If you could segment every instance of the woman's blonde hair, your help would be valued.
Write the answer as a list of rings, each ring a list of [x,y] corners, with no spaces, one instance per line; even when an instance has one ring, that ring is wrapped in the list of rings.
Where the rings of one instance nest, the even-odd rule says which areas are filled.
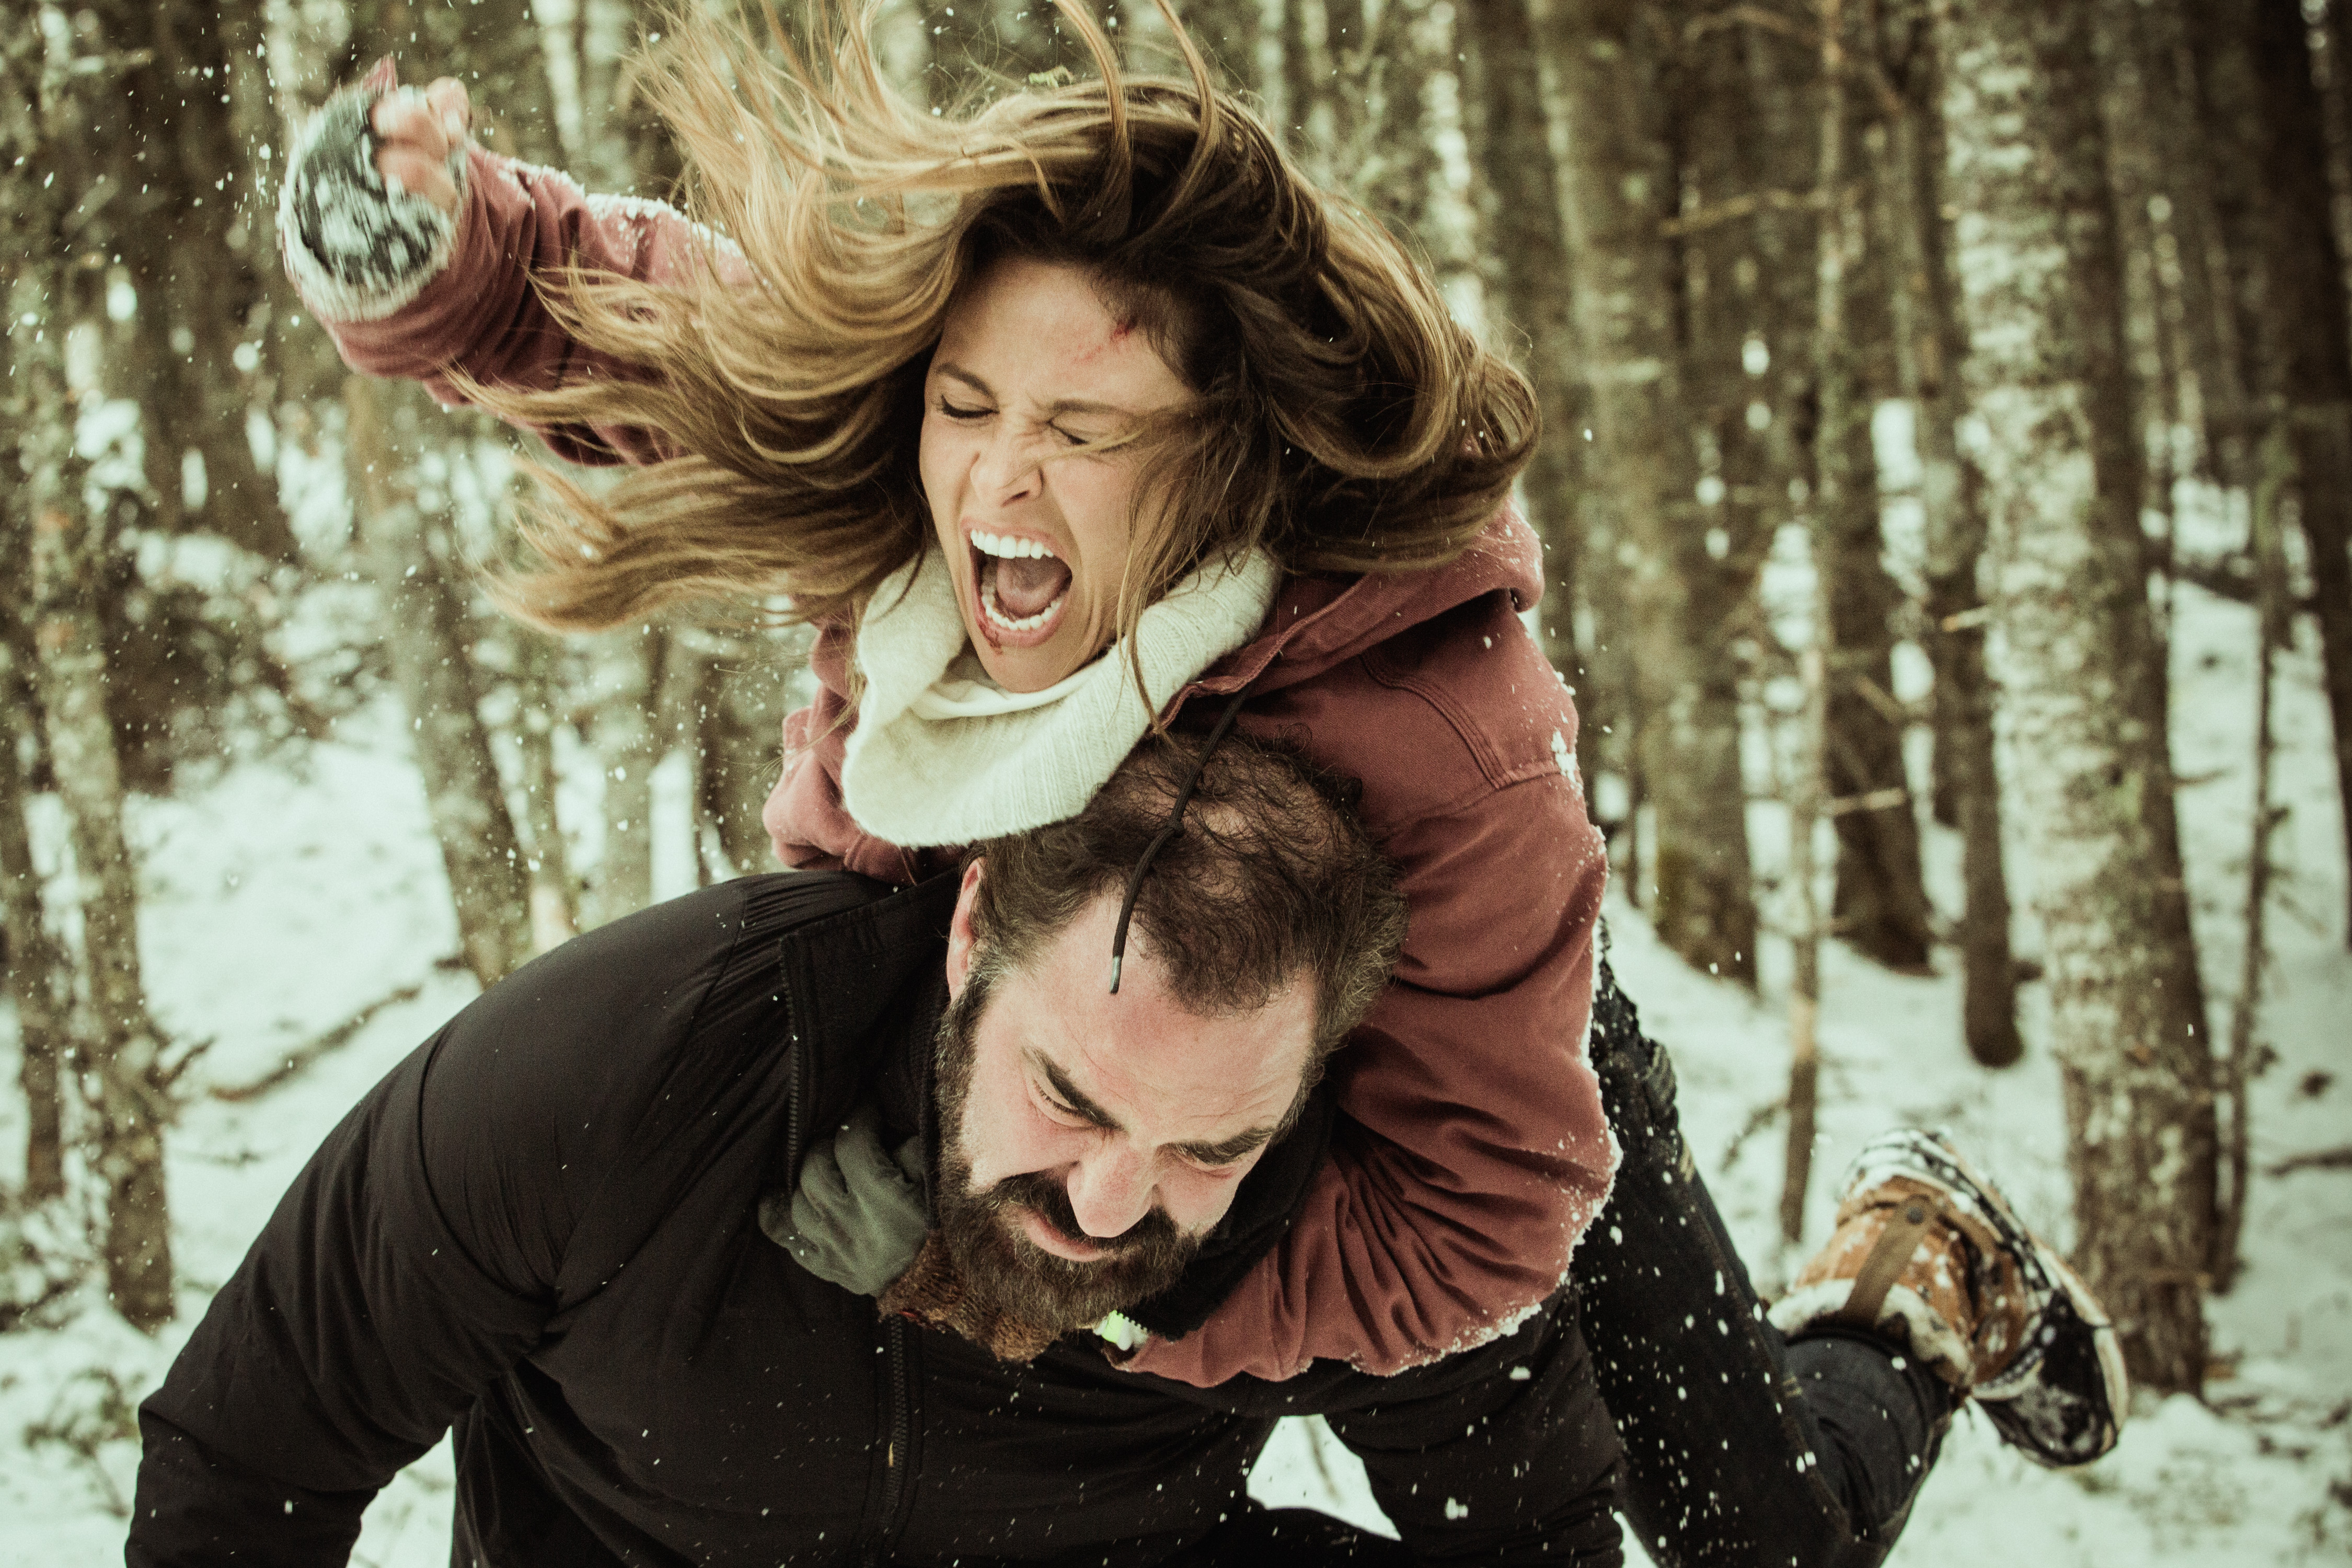
[[[1119,636],[1181,575],[1210,557],[1262,545],[1291,571],[1392,572],[1444,563],[1465,549],[1502,503],[1537,435],[1528,383],[1452,320],[1430,279],[1379,224],[1305,178],[1258,119],[1213,85],[1199,52],[1169,14],[1191,80],[1125,76],[1102,30],[1075,0],[1055,4],[1091,52],[1101,78],[1019,89],[968,111],[933,114],[889,85],[845,0],[814,0],[810,42],[795,43],[764,0],[770,39],[681,5],[646,82],[685,155],[684,206],[711,235],[683,282],[661,286],[574,272],[545,293],[580,342],[649,369],[645,379],[597,379],[536,395],[477,389],[485,405],[532,424],[648,426],[677,454],[594,496],[549,472],[526,530],[543,564],[499,584],[509,608],[558,629],[610,627],[674,603],[790,595],[794,619],[856,618],[884,578],[923,549],[931,532],[917,466],[926,363],[959,290],[995,258],[1018,255],[1076,267],[1198,395],[1182,416],[1142,432],[1134,544],[1117,606]]]

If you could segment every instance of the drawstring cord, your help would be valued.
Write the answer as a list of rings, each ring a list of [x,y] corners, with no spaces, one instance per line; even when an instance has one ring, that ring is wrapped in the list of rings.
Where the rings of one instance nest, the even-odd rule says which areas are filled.
[[[1118,993],[1125,948],[1130,921],[1143,880],[1159,851],[1180,831],[1184,812],[1196,790],[1213,752],[1231,728],[1248,692],[1245,687],[1233,695],[1210,733],[1174,803],[1166,824],[1146,847],[1128,879],[1114,936],[1109,987],[1112,995]]]

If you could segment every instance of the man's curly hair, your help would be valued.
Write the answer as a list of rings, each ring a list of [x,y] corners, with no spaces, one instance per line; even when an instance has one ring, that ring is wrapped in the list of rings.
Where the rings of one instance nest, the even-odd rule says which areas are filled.
[[[1306,1077],[1311,1086],[1325,1058],[1366,1016],[1389,978],[1403,942],[1407,913],[1390,863],[1361,826],[1352,808],[1357,787],[1285,745],[1235,734],[1213,751],[1177,832],[1152,860],[1136,900],[1130,942],[1163,964],[1181,1004],[1205,1014],[1255,1010],[1303,974],[1317,988],[1316,1033]],[[977,963],[992,976],[1027,963],[1097,898],[1122,898],[1132,869],[1162,827],[1201,752],[1200,736],[1170,735],[1146,741],[1076,818],[975,846],[967,857],[985,863],[972,913]]]

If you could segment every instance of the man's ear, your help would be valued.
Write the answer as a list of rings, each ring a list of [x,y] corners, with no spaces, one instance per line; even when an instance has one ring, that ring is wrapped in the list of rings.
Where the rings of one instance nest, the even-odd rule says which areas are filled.
[[[946,974],[951,998],[960,997],[970,974],[975,946],[972,913],[983,875],[984,859],[974,858],[964,870],[950,929],[946,963]]]

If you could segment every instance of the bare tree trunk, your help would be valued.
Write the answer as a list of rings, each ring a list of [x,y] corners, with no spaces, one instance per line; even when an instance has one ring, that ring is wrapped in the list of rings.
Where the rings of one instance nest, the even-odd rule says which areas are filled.
[[[591,681],[594,705],[586,737],[603,766],[604,849],[592,869],[583,917],[583,928],[601,925],[646,907],[652,900],[652,773],[666,751],[655,726],[654,712],[660,692],[666,634],[649,626],[605,633],[594,645]]]
[[[87,465],[75,450],[75,406],[65,375],[64,342],[76,324],[97,316],[103,272],[84,248],[104,237],[97,219],[110,194],[91,131],[106,122],[103,100],[121,90],[126,41],[92,10],[74,16],[68,35],[39,36],[20,28],[0,38],[0,236],[19,265],[7,328],[13,353],[8,396],[23,479],[10,500],[21,510],[12,536],[26,552],[6,568],[29,585],[39,708],[76,865],[89,1030],[79,1060],[95,1116],[93,1163],[106,1192],[106,1269],[113,1306],[133,1326],[150,1331],[171,1320],[174,1308],[163,1134],[170,1111],[157,1034],[148,1015],[138,958],[136,873],[122,835],[121,772],[106,703],[107,667],[95,593],[108,539],[103,513],[92,516],[82,499]]]
[[[34,863],[26,815],[31,794],[21,760],[29,752],[38,715],[26,670],[17,661],[26,605],[20,600],[25,579],[14,570],[0,577],[0,590],[11,601],[0,606],[0,931],[5,931],[9,993],[16,1012],[20,1049],[20,1080],[28,1116],[22,1197],[28,1203],[44,1203],[64,1193],[63,1146],[64,1083],[60,1073],[70,1042],[71,960],[47,924],[41,879]],[[0,523],[0,560],[17,563],[28,560],[22,519],[12,506]]]
[[[1281,11],[1282,95],[1280,125],[1291,150],[1318,180],[1327,174],[1330,164],[1332,58],[1325,46],[1326,15],[1322,0],[1285,0]]]
[[[2011,785],[2037,871],[2037,903],[2047,936],[2052,1036],[2063,1073],[2081,1265],[2116,1317],[2135,1377],[2156,1390],[2196,1389],[2205,1368],[2202,1285],[2212,1226],[2215,1137],[2210,1052],[2181,870],[2157,641],[2148,609],[2137,506],[2144,478],[2122,356],[2121,275],[2084,14],[2032,0],[1953,0],[1943,16],[1948,195],[1962,214],[1956,260],[1970,343],[1964,372],[2000,573],[1994,607],[2007,650],[2002,683],[2019,749],[2039,762]]]
[[[781,723],[789,707],[786,670],[800,658],[805,639],[797,630],[789,634],[696,634],[705,650],[696,663],[691,717],[697,778],[698,817],[706,833],[705,863],[718,859],[731,876],[772,868],[772,843],[761,821],[761,811],[782,772]]]
[[[532,628],[517,628],[519,710],[514,735],[520,761],[519,786],[524,802],[523,826],[528,840],[530,942],[534,952],[551,950],[579,931],[579,894],[557,808],[558,775],[553,747],[563,662],[561,645]]]
[[[2261,0],[2252,10],[2253,66],[2261,84],[2263,255],[2272,277],[2265,299],[2271,325],[2264,346],[2283,377],[2286,420],[2296,468],[2297,512],[2305,539],[2336,755],[2339,806],[2347,854],[2352,854],[2352,309],[2347,309],[2345,268],[2332,218],[2325,116],[2313,73],[2304,14],[2296,0]],[[2352,906],[2348,906],[2344,940],[2352,947]]]
[[[1816,440],[1815,560],[1822,579],[1829,684],[1825,765],[1830,814],[1839,840],[1832,928],[1858,952],[1889,968],[1916,973],[1927,969],[1934,934],[1904,749],[1910,717],[1893,695],[1893,654],[1904,595],[1886,569],[1873,428],[1874,404],[1864,360],[1869,347],[1887,340],[1886,264],[1869,237],[1864,193],[1847,198],[1842,187],[1822,215],[1823,247],[1842,252],[1839,279],[1848,294],[1835,335],[1822,334],[1815,353],[1820,426]],[[1857,129],[1849,119],[1841,133],[1853,139]]]
[[[2016,985],[1990,690],[1984,656],[1989,616],[1980,583],[1986,528],[1982,476],[1958,447],[1956,434],[1964,403],[1957,370],[1965,354],[1942,187],[1946,153],[1940,119],[1941,71],[1927,6],[1920,4],[1885,14],[1879,62],[1905,100],[1878,163],[1892,239],[1892,333],[1902,395],[1911,402],[1922,477],[1926,644],[1934,670],[1935,744],[1939,784],[1950,796],[1949,822],[1961,834],[1964,904],[1957,932],[1963,967],[1963,1033],[1972,1058],[1992,1068],[2012,1064],[2023,1055],[2016,1021]]]
[[[2293,630],[2279,513],[2293,466],[2282,438],[2275,435],[2266,445],[2251,510],[2258,626],[2252,837],[2248,864],[2243,951],[2220,1084],[2229,1101],[2228,1121],[2222,1124],[2216,1218],[2210,1269],[2217,1295],[2229,1292],[2242,1266],[2241,1247],[2251,1168],[2249,1085],[2253,1073],[2263,982],[2268,963],[2267,909],[2273,869],[2271,842],[2287,810],[2271,804],[2275,746],[2273,687],[2277,653],[2293,646]]]
[[[147,477],[163,527],[202,526],[271,560],[294,561],[297,545],[278,501],[274,475],[257,464],[247,432],[253,395],[238,350],[256,366],[268,288],[265,271],[276,271],[271,215],[256,197],[234,110],[246,77],[259,75],[260,6],[245,2],[207,7],[184,0],[140,5],[106,0],[104,34],[128,55],[117,89],[94,100],[102,119],[83,128],[105,166],[100,216],[114,259],[127,268],[139,297],[134,329],[150,374],[138,389]]]
[[[122,795],[105,702],[105,659],[91,591],[103,534],[96,521],[37,476],[33,567],[47,735],[77,865],[87,989],[95,1038],[89,1055],[98,1116],[96,1163],[107,1196],[106,1264],[110,1300],[125,1320],[142,1330],[156,1329],[175,1314],[163,1137],[172,1110],[162,1080],[161,1040],[148,1015],[138,953],[136,870],[122,834]]]
[[[1673,86],[1675,147],[1681,209],[1668,223],[1683,252],[1683,380],[1706,468],[1701,491],[1704,542],[1731,602],[1745,602],[1780,524],[1792,517],[1791,482],[1808,478],[1815,421],[1814,356],[1818,216],[1818,58],[1801,37],[1759,23],[1760,12],[1690,4],[1670,9],[1686,15]]]
[[[1475,332],[1482,329],[1485,310],[1479,215],[1455,180],[1467,170],[1448,170],[1444,149],[1463,144],[1462,83],[1456,67],[1463,56],[1456,8],[1429,0],[1385,0],[1367,47],[1365,142],[1348,184],[1365,206],[1421,249],[1455,312]]]
[[[1580,710],[1579,763],[1588,780],[1598,773],[1601,725],[1612,724],[1613,710],[1580,654],[1576,623],[1581,605],[1580,565],[1584,547],[1579,508],[1586,490],[1584,429],[1588,397],[1573,338],[1570,273],[1528,0],[1468,0],[1462,34],[1465,59],[1463,93],[1475,160],[1488,200],[1486,247],[1497,272],[1496,317],[1509,324],[1505,340],[1517,348],[1536,391],[1543,435],[1519,484],[1528,517],[1543,546],[1546,584],[1538,633],[1549,660],[1570,682]]]
[[[1667,152],[1654,41],[1635,0],[1549,1],[1538,24],[1568,133],[1562,196],[1577,290],[1577,321],[1594,396],[1595,473],[1612,491],[1623,522],[1628,606],[1641,715],[1640,765],[1656,823],[1653,918],[1664,941],[1692,963],[1753,986],[1756,925],[1740,761],[1737,673],[1730,658],[1717,570],[1707,551],[1695,498],[1698,469],[1677,360],[1675,252],[1662,227],[1674,214],[1676,186]]]
[[[2248,424],[2247,393],[2217,207],[2212,151],[2200,131],[2196,69],[2182,22],[2181,0],[2153,0],[2129,8],[2128,23],[2141,57],[2147,125],[2164,186],[2165,213],[2159,247],[2168,238],[2177,272],[2179,355],[2185,387],[2178,415],[2198,431],[2202,470],[2225,484],[2237,483]]]
[[[1826,666],[1837,623],[1834,572],[1844,563],[1817,543],[1812,552],[1814,584],[1807,647],[1801,653],[1804,691],[1803,742],[1790,806],[1790,866],[1801,924],[1792,940],[1794,968],[1790,999],[1791,1068],[1789,1096],[1789,1132],[1780,1208],[1781,1236],[1790,1246],[1801,1240],[1816,1121],[1821,922],[1815,879],[1813,837],[1826,793],[1835,788],[1832,755],[1835,692]],[[1842,0],[1820,0],[1822,84],[1817,192],[1824,204],[1817,242],[1815,363],[1820,408],[1816,537],[1839,538],[1853,472],[1845,446],[1859,390],[1849,337],[1849,233],[1841,215],[1848,133],[1844,15]]]
[[[415,755],[448,880],[467,964],[487,987],[530,956],[529,879],[480,712],[472,659],[470,613],[463,596],[466,569],[446,519],[420,505],[417,463],[427,428],[445,439],[446,418],[415,386],[385,384],[354,374],[345,383],[347,460],[368,561],[383,601],[383,632],[412,729]]]
[[[1780,1217],[1781,1239],[1793,1247],[1802,1237],[1818,1110],[1821,921],[1813,841],[1823,803],[1827,734],[1827,681],[1822,644],[1825,607],[1822,595],[1816,591],[1810,645],[1800,655],[1804,694],[1803,733],[1790,813],[1790,875],[1798,910],[1798,926],[1791,938],[1793,965],[1789,1006],[1790,1053],[1787,1140]]]
[[[2126,355],[2147,468],[2145,505],[2164,520],[2164,533],[2147,543],[2151,570],[2168,574],[2174,546],[2172,431],[2179,422],[2181,368],[2179,339],[2168,326],[2167,295],[2158,248],[2163,230],[2156,214],[2169,209],[2158,140],[2152,125],[2150,89],[2137,41],[2142,0],[2095,0],[2092,26],[2109,178],[2115,199],[2118,244],[2124,261],[2124,312]]]

